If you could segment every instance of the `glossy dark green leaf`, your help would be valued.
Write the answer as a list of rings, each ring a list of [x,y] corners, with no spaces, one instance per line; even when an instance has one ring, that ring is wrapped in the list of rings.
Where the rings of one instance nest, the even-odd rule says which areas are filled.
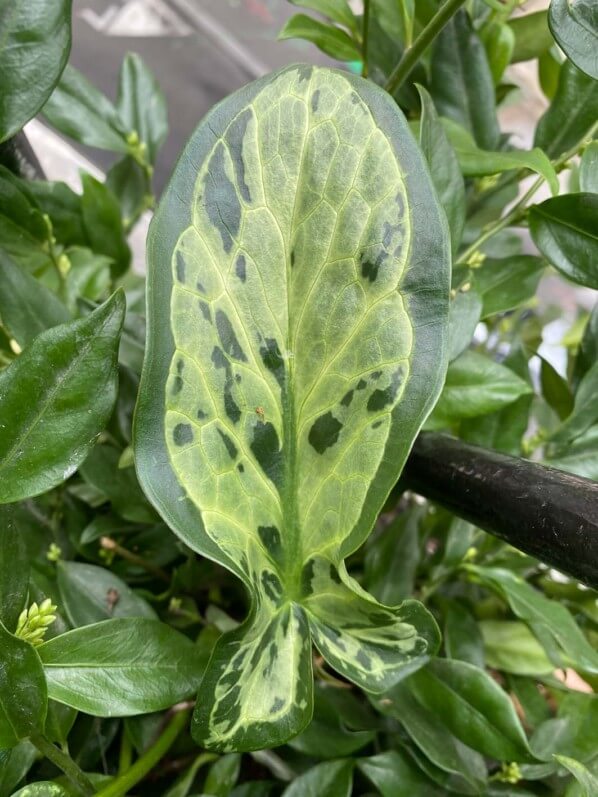
[[[428,92],[422,86],[418,86],[422,108],[419,139],[420,146],[427,160],[433,182],[448,219],[453,253],[455,253],[460,243],[465,220],[465,191],[463,177],[454,151],[450,143]]]
[[[12,747],[35,731],[42,731],[47,709],[47,695],[43,669],[38,654],[32,645],[14,636],[0,623],[0,749]]]
[[[41,212],[47,214],[50,219],[55,237],[64,247],[75,246],[89,246],[89,241],[84,227],[81,206],[81,196],[63,182],[49,182],[37,180],[26,182],[27,189],[35,201]]]
[[[569,59],[580,69],[593,79],[598,81],[598,8],[593,0],[551,0],[548,16],[548,21],[552,34]]]
[[[542,149],[551,158],[557,157],[582,142],[598,119],[598,81],[592,79],[576,68],[570,61],[566,61],[561,69],[557,91],[554,100],[539,122],[536,131],[534,144]]]
[[[527,302],[534,296],[545,266],[544,261],[540,258],[527,255],[517,255],[502,259],[487,258],[479,269],[474,270],[471,280],[472,286],[482,299],[482,318],[511,310]]]
[[[3,251],[14,258],[18,264],[31,271],[38,271],[53,265],[49,252],[49,229],[35,200],[23,182],[13,176],[4,167],[0,167],[0,242]]]
[[[598,141],[592,141],[585,149],[581,158],[579,172],[579,187],[581,192],[587,192],[598,193]]]
[[[598,359],[598,301],[594,306],[585,325],[581,342],[574,363],[572,383],[575,390],[576,390],[582,377],[586,374]]]
[[[171,527],[193,549],[231,569],[248,587],[252,604],[245,623],[217,642],[197,703],[192,732],[200,745],[229,752],[276,746],[304,729],[312,709],[311,639],[331,667],[368,691],[383,691],[425,661],[438,644],[438,630],[430,614],[415,600],[393,608],[381,606],[348,575],[343,559],[366,540],[444,376],[448,306],[448,233],[423,159],[394,100],[373,84],[337,70],[293,66],[268,76],[229,98],[202,122],[188,146],[153,222],[149,243],[148,346],[136,414],[135,459],[142,487]]]
[[[22,348],[45,330],[66,322],[71,318],[68,310],[56,295],[14,262],[9,256],[0,249],[0,278],[3,288],[0,294],[0,316],[3,326]]]
[[[447,605],[444,628],[444,643],[446,654],[448,658],[467,662],[479,668],[484,668],[484,644],[477,619],[466,605],[462,602],[454,600]]]
[[[132,156],[128,155],[111,167],[106,176],[106,185],[118,200],[120,205],[123,226],[125,231],[129,231],[134,225],[143,211],[152,206],[153,200],[150,181],[147,173]]]
[[[461,741],[484,755],[500,760],[512,761],[528,761],[531,756],[527,740],[511,700],[491,676],[482,669],[468,663],[454,659],[433,659],[427,666],[409,678],[407,684],[420,704],[435,715]]]
[[[157,619],[156,613],[149,604],[129,588],[127,584],[108,570],[94,565],[66,561],[58,563],[58,583],[64,609],[72,625],[76,627],[87,625],[114,617],[143,617]]]
[[[518,675],[531,675],[536,677],[549,674],[554,671],[554,666],[547,657],[545,651],[530,630],[524,623],[511,621],[497,620],[482,620],[479,625],[479,630],[482,634],[486,665],[495,669]]]
[[[112,272],[113,277],[121,276],[129,267],[131,259],[131,253],[125,237],[118,201],[106,185],[87,174],[82,175],[83,194],[81,203],[84,224],[92,249],[97,253],[105,255],[113,261]]]
[[[546,464],[559,469],[587,478],[598,481],[598,425],[594,425],[583,434],[567,444],[558,454],[553,454],[546,459]]]
[[[540,56],[538,60],[538,78],[542,91],[549,101],[553,101],[557,91],[562,64],[562,62],[559,56],[560,51],[555,48],[551,48]]]
[[[481,38],[485,47],[491,72],[495,85],[498,85],[506,68],[512,59],[516,42],[516,37],[513,29],[504,23],[496,21],[483,27],[481,34]]]
[[[531,392],[530,386],[510,369],[486,356],[474,351],[466,351],[449,365],[444,388],[432,416],[432,421],[438,423],[456,419],[476,417],[495,411],[513,402],[520,397]]]
[[[553,38],[548,26],[547,13],[544,9],[536,12],[514,17],[507,22],[515,36],[515,44],[511,60],[514,63],[538,58],[543,53],[550,49],[553,44]]]
[[[568,417],[573,410],[574,404],[573,396],[570,390],[567,382],[555,369],[548,361],[540,356],[540,381],[542,394],[549,406],[557,413],[558,417],[562,420]]]
[[[350,31],[356,34],[360,33],[357,19],[350,6],[347,0],[288,0],[294,5],[310,9],[316,11],[331,20],[345,27]]]
[[[47,120],[61,132],[86,145],[125,154],[130,150],[127,140],[128,131],[113,104],[78,71],[69,65],[65,70],[59,83],[42,111]]]
[[[598,697],[594,694],[586,694],[572,690],[565,693],[559,702],[556,716],[546,720],[536,729],[530,741],[534,753],[539,759],[554,763],[554,753],[574,757],[585,764],[596,757],[595,730],[598,720]]]
[[[482,309],[482,300],[478,292],[472,289],[465,291],[458,291],[451,301],[449,312],[449,363],[458,358],[469,346],[473,338],[476,327],[480,320]]]
[[[134,53],[127,53],[121,67],[119,82],[119,91],[116,109],[127,130],[136,133],[143,147],[141,154],[150,164],[154,164],[159,150],[168,134],[167,110],[164,96],[154,76],[139,56]]]
[[[403,512],[380,534],[371,540],[372,544],[368,548],[365,559],[365,582],[369,591],[384,605],[395,605],[413,595],[416,569],[420,559],[419,542],[419,527],[426,510],[421,507],[414,507]]]
[[[191,641],[167,625],[154,620],[143,618],[119,618],[105,621],[73,630],[44,643],[39,649],[48,685],[48,695],[53,699],[82,711],[102,717],[134,715],[162,710],[190,696],[196,690],[202,674],[197,665],[194,645]]]
[[[118,292],[88,317],[44,331],[10,366],[0,373],[0,502],[8,503],[41,493],[66,480],[85,458],[108,419],[116,397],[117,381],[116,361],[119,336],[124,314],[124,294]]]
[[[538,248],[554,267],[571,280],[591,288],[598,289],[598,194],[586,193],[575,193],[552,198],[532,207],[529,212],[529,226],[534,242]]]
[[[33,3],[22,0],[0,0],[0,87],[0,143],[13,135],[42,108],[58,81],[68,59],[71,45],[71,0],[43,0]]]
[[[10,797],[14,794],[14,790],[27,774],[36,759],[38,755],[37,749],[28,741],[24,740],[11,749],[0,752],[0,793],[1,797]]]
[[[114,511],[127,521],[144,523],[156,521],[156,515],[143,494],[139,486],[134,469],[118,469],[118,464],[121,454],[120,450],[108,445],[100,445],[95,447],[79,469],[85,481],[105,496],[106,500],[110,501]],[[117,473],[119,478],[114,478]]]
[[[466,12],[460,9],[438,36],[433,47],[431,67],[431,92],[439,114],[446,116],[464,126],[472,134],[480,149],[496,150],[499,140],[499,129],[496,115],[494,83],[485,49]]]
[[[48,740],[60,745],[65,745],[69,734],[77,717],[77,711],[71,707],[57,702],[53,700],[49,700],[47,714],[44,729],[44,734]]]
[[[19,527],[16,507],[9,505],[0,506],[0,620],[11,633],[16,629],[18,618],[25,605],[27,597],[29,578],[29,564],[26,540]]]
[[[81,247],[72,247],[63,254],[68,258],[70,267],[67,273],[64,285],[63,292],[67,306],[72,313],[77,313],[81,299],[97,302],[103,300],[110,292],[112,259],[103,255],[94,253],[89,249]]]
[[[298,38],[307,40],[314,44],[322,51],[333,58],[342,61],[360,61],[361,53],[357,46],[349,35],[339,28],[325,23],[303,14],[296,14],[288,20],[278,35],[279,40]]]
[[[239,776],[241,763],[241,755],[234,753],[220,757],[215,763],[211,765],[202,789],[202,793],[216,797],[228,797],[228,796],[237,782]]]
[[[374,785],[383,797],[442,797],[447,793],[437,787],[420,771],[416,767],[405,753],[394,750],[390,750],[370,757],[357,760],[357,767]]]
[[[566,445],[583,434],[598,421],[598,407],[595,399],[598,392],[598,362],[596,361],[581,379],[576,389],[572,412],[550,436],[550,441],[561,446]]]
[[[545,648],[555,666],[573,666],[590,673],[598,673],[598,654],[591,646],[565,606],[554,600],[549,599],[518,576],[508,570],[467,565],[466,569],[473,574],[489,588],[497,592],[507,601],[514,614],[529,625]]]
[[[578,761],[572,758],[566,756],[555,754],[555,759],[573,775],[575,779],[581,787],[581,793],[580,797],[594,797],[598,792],[598,778],[588,768]]]
[[[352,789],[354,761],[350,759],[342,759],[337,761],[321,763],[313,767],[295,779],[284,791],[282,797],[350,797]]]
[[[381,698],[376,698],[374,702],[378,710],[399,720],[415,744],[429,761],[448,775],[444,782],[449,789],[463,795],[481,794],[486,778],[486,767],[483,758],[480,754],[459,741],[439,719],[438,714],[431,712],[418,702],[405,683],[401,683],[388,694]]]

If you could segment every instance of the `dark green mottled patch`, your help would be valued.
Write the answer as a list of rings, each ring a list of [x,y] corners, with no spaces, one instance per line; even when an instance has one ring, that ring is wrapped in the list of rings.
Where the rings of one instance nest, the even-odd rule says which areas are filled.
[[[313,67],[303,64],[298,64],[295,68],[298,74],[300,82],[312,79],[311,78],[313,70]]]
[[[278,602],[283,594],[282,585],[277,575],[273,572],[265,569],[261,574],[261,581],[263,589],[267,596],[274,602]]]
[[[371,660],[369,656],[361,649],[359,649],[355,657],[358,663],[361,664],[364,669],[370,669],[371,665]]]
[[[319,89],[317,89],[312,93],[311,100],[311,107],[313,114],[317,111],[319,104],[320,97],[321,93]]]
[[[296,256],[295,255],[295,251],[293,248],[290,253],[290,263],[291,267],[294,267],[295,263]]]
[[[223,393],[224,403],[224,409],[228,418],[237,424],[241,417],[241,411],[232,394],[233,380],[232,368],[230,363],[221,348],[217,346],[212,351],[211,359],[216,368],[225,370],[225,381]]]
[[[303,567],[301,575],[301,591],[303,596],[308,596],[314,593],[312,584],[315,572],[315,559],[309,559]]]
[[[222,347],[225,353],[237,360],[243,362],[247,362],[247,358],[239,343],[228,316],[220,308],[216,313],[215,321],[217,330]]]
[[[197,280],[196,285],[198,291],[205,294],[206,292],[205,286],[203,284],[200,280]]]
[[[277,527],[273,526],[258,526],[258,535],[264,546],[273,556],[280,552],[281,548],[281,540],[280,533]]]
[[[381,370],[376,370],[371,373],[371,379],[375,381],[379,380],[383,373],[383,371]]]
[[[324,637],[337,648],[342,651],[346,651],[346,646],[341,637],[340,632],[333,628],[329,626],[323,626],[319,629]]]
[[[372,429],[376,429],[380,427],[382,425],[382,421],[380,419],[372,424]]]
[[[274,701],[269,711],[270,714],[274,714],[279,712],[285,705],[285,701],[278,697]]]
[[[282,452],[280,448],[278,436],[275,427],[269,422],[264,423],[258,421],[253,429],[253,438],[250,444],[250,448],[262,470],[271,481],[278,487],[281,485],[283,465],[282,458]]]
[[[176,277],[179,282],[184,283],[186,274],[186,264],[184,259],[180,251],[176,251]]]
[[[363,390],[367,387],[367,383],[364,379],[360,379],[357,384],[355,389],[359,391]]]
[[[196,414],[198,419],[200,420],[204,420],[207,416],[207,413],[203,410],[202,409],[198,409]]]
[[[392,375],[390,385],[384,389],[376,389],[371,395],[367,403],[367,411],[379,411],[390,404],[394,403],[399,389],[402,382],[402,369],[398,368]]]
[[[203,300],[199,300],[198,304],[202,315],[205,320],[211,323],[212,320],[211,316],[211,312],[209,304]]]
[[[210,160],[205,178],[203,200],[210,223],[219,231],[225,252],[230,253],[235,238],[239,232],[241,216],[241,207],[235,187],[229,178],[225,166],[225,148],[223,143],[219,142],[216,146]]]
[[[345,407],[349,407],[353,399],[354,394],[354,390],[349,390],[343,397],[340,402],[341,405]]]
[[[180,393],[183,387],[184,382],[181,377],[177,375],[174,379],[172,385],[171,394],[176,395]]]
[[[272,338],[266,338],[259,350],[262,361],[264,365],[274,376],[281,387],[283,387],[285,379],[285,365],[277,341]]]
[[[308,438],[309,443],[319,454],[323,454],[326,450],[337,442],[343,424],[329,411],[317,419],[312,426],[309,433]]]
[[[242,380],[242,378],[241,374],[236,374],[235,376],[235,380],[237,384],[240,384]]]
[[[242,463],[238,463],[237,465],[237,469],[240,473],[244,473],[244,466]]]
[[[217,429],[217,431],[220,436],[231,459],[235,460],[237,456],[238,452],[237,448],[231,438],[224,432],[220,429]]]
[[[242,413],[239,407],[233,398],[229,383],[227,382],[224,389],[224,408],[227,416],[235,425],[239,422]]]
[[[178,446],[183,446],[192,442],[194,438],[193,430],[190,424],[184,423],[178,423],[173,430],[173,441]]]
[[[329,571],[330,577],[332,581],[338,584],[343,584],[339,574],[338,570],[335,565],[331,563],[329,567]]]
[[[233,121],[228,128],[225,138],[229,149],[235,172],[235,176],[242,199],[248,204],[251,200],[251,196],[249,188],[246,183],[245,166],[243,158],[243,143],[249,122],[252,116],[252,112],[250,108],[245,108]]]
[[[237,258],[235,265],[235,271],[236,275],[242,283],[245,283],[247,278],[246,259],[244,255],[240,254]]]
[[[364,278],[366,278],[373,283],[377,278],[380,267],[388,256],[385,251],[380,251],[375,258],[369,253],[363,253],[360,260],[361,266],[361,273]]]

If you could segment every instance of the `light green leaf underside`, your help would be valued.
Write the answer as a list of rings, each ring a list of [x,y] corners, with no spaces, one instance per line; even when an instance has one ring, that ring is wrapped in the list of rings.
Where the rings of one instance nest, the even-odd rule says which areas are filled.
[[[169,465],[201,518],[204,533],[251,589],[253,614],[240,629],[220,640],[203,682],[193,733],[204,746],[226,749],[252,749],[282,743],[310,721],[312,696],[310,629],[321,652],[333,667],[366,689],[383,690],[436,644],[437,629],[425,609],[383,609],[343,574],[342,551],[364,509],[393,433],[393,413],[400,404],[413,367],[414,326],[401,285],[412,256],[412,226],[404,174],[392,144],[351,81],[333,70],[300,68],[285,70],[264,83],[217,134],[209,127],[210,145],[194,179],[191,219],[176,241],[171,262],[170,320],[173,349],[164,397],[164,436]]]

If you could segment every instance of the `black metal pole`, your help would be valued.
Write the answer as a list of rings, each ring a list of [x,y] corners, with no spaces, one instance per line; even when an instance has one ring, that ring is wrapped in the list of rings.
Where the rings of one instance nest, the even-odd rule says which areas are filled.
[[[447,435],[428,432],[420,434],[414,445],[401,480],[408,488],[442,505],[451,511],[523,551],[593,587],[598,589],[598,483],[536,463],[467,444]]]

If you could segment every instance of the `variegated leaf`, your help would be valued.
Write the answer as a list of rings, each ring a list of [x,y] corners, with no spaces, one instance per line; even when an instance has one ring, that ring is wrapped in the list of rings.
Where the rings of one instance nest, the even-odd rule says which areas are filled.
[[[235,571],[249,589],[252,607],[245,624],[219,641],[201,686],[193,727],[195,739],[209,748],[247,750],[282,744],[308,724],[312,704],[311,640],[334,668],[365,689],[380,692],[423,663],[439,642],[435,622],[422,606],[411,600],[396,608],[381,607],[346,574],[343,561],[367,536],[440,389],[446,366],[449,263],[447,233],[425,166],[400,111],[389,96],[370,83],[335,70],[293,66],[248,86],[221,103],[201,123],[184,152],[154,220],[149,241],[148,344],[137,411],[135,437],[137,467],[144,490],[168,523],[193,549]]]

